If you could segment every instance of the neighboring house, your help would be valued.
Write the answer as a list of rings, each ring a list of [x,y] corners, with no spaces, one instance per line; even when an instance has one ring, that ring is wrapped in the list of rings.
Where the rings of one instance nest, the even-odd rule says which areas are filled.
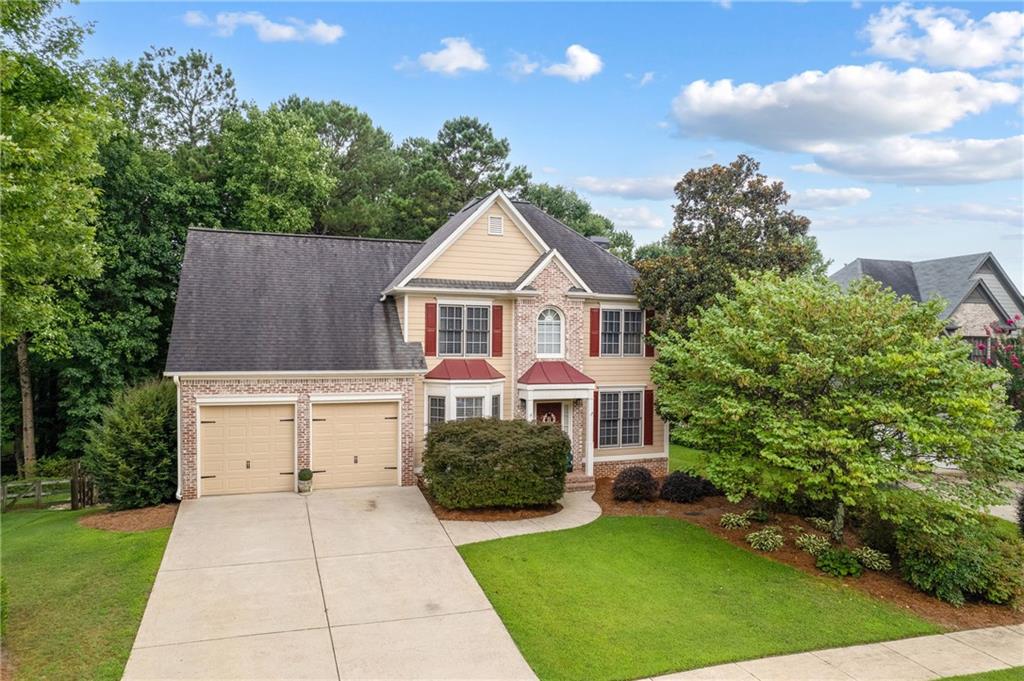
[[[1016,332],[1020,325],[1019,315],[1024,316],[1024,298],[991,252],[969,255],[916,262],[857,258],[830,277],[845,288],[851,282],[865,276],[877,280],[901,295],[907,295],[919,302],[939,297],[947,304],[938,317],[945,322],[948,333],[961,335],[973,345],[972,357],[987,358],[990,341],[987,326]]]
[[[573,443],[568,488],[592,488],[594,477],[613,474],[626,465],[639,464],[663,474],[667,469],[668,430],[655,412],[649,371],[655,351],[645,343],[645,315],[633,294],[634,268],[533,206],[496,192],[466,206],[424,242],[194,229],[188,235],[166,368],[178,385],[180,496],[293,490],[297,469],[313,468],[316,488],[415,483],[426,433],[432,423],[473,417],[526,418],[559,423]]]

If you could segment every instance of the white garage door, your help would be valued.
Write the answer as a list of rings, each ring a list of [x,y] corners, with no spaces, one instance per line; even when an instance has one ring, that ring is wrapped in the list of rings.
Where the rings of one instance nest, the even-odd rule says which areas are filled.
[[[294,489],[294,408],[292,404],[273,405],[201,406],[199,427],[200,491],[201,495],[240,494],[244,493],[290,491]]]
[[[345,487],[399,485],[398,461],[399,433],[399,404],[394,402],[314,404],[312,410],[312,467],[315,472],[314,489]]]

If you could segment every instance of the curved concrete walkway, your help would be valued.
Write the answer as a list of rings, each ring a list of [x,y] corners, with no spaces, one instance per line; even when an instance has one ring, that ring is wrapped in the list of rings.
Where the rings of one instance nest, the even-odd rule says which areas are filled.
[[[598,518],[601,514],[600,506],[592,499],[593,492],[583,491],[566,493],[560,501],[563,508],[555,514],[533,519],[506,521],[462,521],[446,520],[440,521],[454,545],[460,545],[519,535],[559,530],[569,529],[587,524]]]
[[[650,681],[695,681],[699,680],[734,681],[922,681],[1024,666],[1024,624],[962,631],[863,645],[751,660],[653,677]]]

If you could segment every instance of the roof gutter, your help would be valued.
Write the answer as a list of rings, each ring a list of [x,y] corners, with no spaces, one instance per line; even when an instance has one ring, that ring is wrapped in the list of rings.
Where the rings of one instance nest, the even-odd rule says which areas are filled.
[[[175,382],[180,378],[227,378],[298,377],[343,376],[363,376],[367,375],[380,376],[407,376],[425,374],[427,369],[423,369],[397,370],[301,370],[291,371],[187,371],[175,372],[167,371],[162,375],[174,378]]]
[[[399,294],[409,295],[416,294],[464,294],[493,297],[498,296],[537,296],[541,294],[537,291],[523,291],[511,289],[475,289],[428,287],[395,287],[381,294],[381,301],[385,300],[387,296]]]
[[[175,494],[175,498],[180,501],[182,497],[181,453],[181,441],[182,437],[181,430],[181,392],[179,379],[176,375],[172,377],[176,387],[176,412],[177,434],[177,489]]]

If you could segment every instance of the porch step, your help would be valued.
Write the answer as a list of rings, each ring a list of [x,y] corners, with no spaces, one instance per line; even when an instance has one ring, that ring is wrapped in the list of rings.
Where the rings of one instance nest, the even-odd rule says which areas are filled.
[[[580,474],[570,474],[566,476],[565,485],[565,492],[592,491],[596,488],[595,483],[595,478],[592,476],[588,476]]]

